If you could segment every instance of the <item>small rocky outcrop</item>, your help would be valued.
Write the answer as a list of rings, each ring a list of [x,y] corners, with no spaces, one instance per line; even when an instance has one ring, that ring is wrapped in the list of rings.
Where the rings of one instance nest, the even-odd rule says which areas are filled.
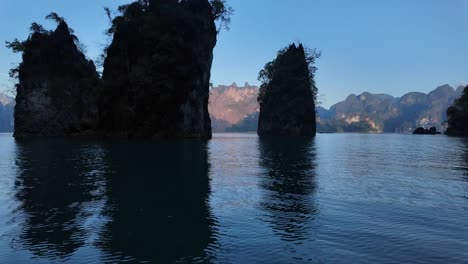
[[[441,134],[440,131],[439,133],[435,127],[432,127],[428,129],[422,128],[424,127],[420,127],[416,129],[415,129],[413,133],[413,134],[418,135],[434,135]]]
[[[60,20],[55,31],[46,31],[39,25],[34,23],[30,29],[34,30],[26,41],[9,43],[9,47],[18,52],[22,52],[22,61],[18,68],[12,70],[18,78],[16,102],[14,118],[15,128],[14,136],[18,138],[36,136],[78,136],[92,133],[97,124],[97,97],[100,80],[93,61],[87,60],[77,46],[77,40],[64,20]]]
[[[216,44],[217,32],[212,6],[208,0],[153,0],[151,1],[139,1],[120,8],[123,14],[113,19],[113,25],[110,30],[114,35],[113,40],[107,50],[103,73],[104,91],[100,100],[100,121],[99,131],[107,136],[128,137],[166,137],[211,138],[211,123],[208,111],[209,83],[214,48]]]
[[[313,65],[314,61],[319,55],[314,52],[310,54],[305,50],[301,43],[299,46],[294,44],[280,51],[277,57],[274,61],[268,63],[260,73],[259,78],[262,82],[258,99],[260,106],[260,112],[257,132],[259,136],[278,136],[282,135],[287,136],[314,136],[316,133],[316,123],[315,102],[316,90],[314,79],[314,73],[316,68]]]
[[[468,137],[468,86],[466,86],[463,91],[461,98],[457,99],[452,106],[448,108],[447,112],[448,122],[448,126],[447,130],[445,134],[451,136]]]

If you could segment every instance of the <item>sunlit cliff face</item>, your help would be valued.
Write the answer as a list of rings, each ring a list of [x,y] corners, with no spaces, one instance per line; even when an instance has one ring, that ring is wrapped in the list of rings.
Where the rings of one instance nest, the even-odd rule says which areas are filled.
[[[243,120],[248,115],[259,111],[259,106],[257,101],[258,91],[258,87],[247,85],[243,87],[239,87],[235,84],[228,86],[221,86],[212,88],[210,92],[209,109],[210,115],[216,119],[225,121],[231,125],[236,124]]]

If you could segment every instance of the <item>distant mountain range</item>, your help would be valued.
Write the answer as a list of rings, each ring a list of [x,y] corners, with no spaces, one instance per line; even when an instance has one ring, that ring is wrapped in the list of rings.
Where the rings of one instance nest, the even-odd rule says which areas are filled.
[[[13,98],[6,95],[2,93],[0,93],[0,132],[13,132],[13,130],[14,118],[13,120],[15,102]]]
[[[419,126],[426,127],[434,126],[440,131],[446,131],[446,110],[452,104],[454,100],[460,97],[463,90],[462,86],[455,89],[448,85],[442,85],[429,93],[411,92],[397,98],[386,94],[373,94],[366,92],[359,95],[349,95],[345,100],[334,105],[329,109],[317,106],[318,132],[326,132],[393,132],[404,133],[411,132]],[[256,100],[258,91],[258,87],[246,84],[243,88],[233,84],[229,86],[212,87],[211,91],[210,104],[210,112],[214,132],[251,132],[256,131],[259,107]]]

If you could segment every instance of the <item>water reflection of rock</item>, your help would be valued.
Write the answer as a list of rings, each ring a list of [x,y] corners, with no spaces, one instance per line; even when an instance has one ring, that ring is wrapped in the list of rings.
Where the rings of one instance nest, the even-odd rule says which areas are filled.
[[[468,180],[468,139],[464,138],[460,138],[460,144],[462,147],[462,160],[464,171],[463,177],[467,182]]]
[[[307,238],[310,225],[310,221],[312,221],[317,210],[314,203],[313,196],[315,188],[315,144],[314,139],[300,138],[259,138],[260,160],[260,165],[264,170],[264,175],[260,184],[265,193],[261,206],[268,214],[267,221],[282,240],[291,241],[299,241]]]
[[[64,142],[59,140],[39,141],[17,141],[17,156],[16,161],[18,168],[18,174],[16,180],[16,197],[20,203],[19,207],[18,222],[21,230],[19,236],[12,242],[13,246],[26,249],[36,256],[45,257],[52,261],[54,259],[64,259],[86,243],[87,236],[84,224],[86,218],[90,216],[100,199],[98,182],[103,179],[101,173],[103,169],[102,157],[103,153],[99,145]]]
[[[108,161],[112,172],[107,179],[107,193],[108,201],[104,215],[109,219],[101,235],[101,246],[108,256],[110,261],[121,260],[128,260],[137,262],[146,261],[152,263],[171,263],[176,261],[189,262],[209,262],[209,258],[206,253],[208,247],[214,242],[213,227],[214,221],[212,217],[208,203],[210,191],[208,174],[209,168],[207,149],[207,144],[200,141],[172,141],[174,142],[126,143],[119,143],[110,145],[106,148]]]

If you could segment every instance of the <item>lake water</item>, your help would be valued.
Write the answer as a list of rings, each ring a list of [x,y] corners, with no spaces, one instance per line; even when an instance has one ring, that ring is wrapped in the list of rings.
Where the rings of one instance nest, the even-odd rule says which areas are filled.
[[[131,141],[42,140],[16,141],[9,134],[0,134],[0,263],[97,263],[132,262],[165,263],[179,262],[198,263],[468,263],[468,140],[436,136],[352,134],[320,134],[314,139],[263,139],[247,134],[219,134],[210,142],[190,141]]]

